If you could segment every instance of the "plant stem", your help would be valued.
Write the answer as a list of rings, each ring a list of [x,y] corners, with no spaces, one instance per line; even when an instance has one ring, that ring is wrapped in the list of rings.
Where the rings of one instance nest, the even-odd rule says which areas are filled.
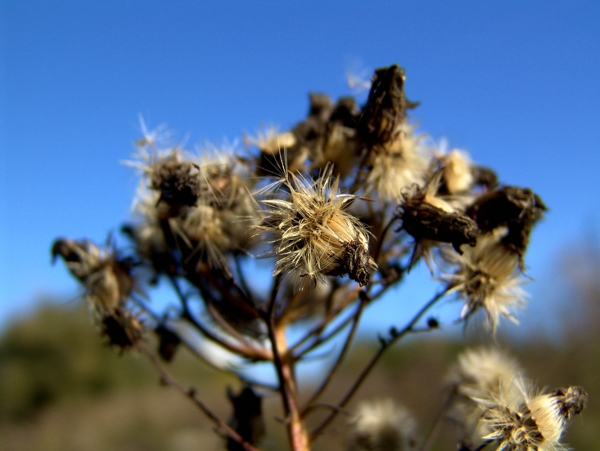
[[[298,401],[298,396],[294,370],[294,362],[292,356],[287,347],[287,342],[285,334],[285,326],[276,327],[275,309],[277,288],[279,284],[279,277],[274,282],[274,283],[265,320],[267,323],[273,354],[273,360],[277,373],[286,423],[288,431],[288,437],[292,451],[310,451],[310,443],[308,434],[301,419]]]
[[[255,447],[244,440],[233,428],[216,416],[200,399],[196,397],[196,392],[194,388],[186,388],[171,375],[164,367],[159,360],[147,347],[145,343],[140,346],[140,350],[146,354],[152,363],[157,369],[161,376],[161,383],[177,388],[180,392],[193,401],[207,417],[215,423],[219,429],[225,433],[229,438],[237,443],[246,451],[260,451]]]
[[[347,404],[359,388],[368,375],[384,353],[388,349],[403,336],[412,331],[415,325],[427,311],[430,308],[447,293],[446,289],[437,294],[421,308],[408,324],[404,328],[393,335],[390,339],[383,343],[378,351],[373,357],[360,374],[355,382],[351,387],[346,394],[338,404],[341,409]],[[318,437],[337,415],[340,411],[332,411],[328,417],[310,434],[311,441]]]

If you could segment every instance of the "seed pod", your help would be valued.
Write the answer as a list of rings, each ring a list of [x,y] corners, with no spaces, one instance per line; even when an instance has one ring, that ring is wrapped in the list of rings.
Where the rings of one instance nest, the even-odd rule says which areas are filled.
[[[539,196],[530,189],[511,186],[506,186],[487,193],[477,199],[467,210],[467,215],[474,219],[483,233],[488,232],[500,226],[507,226],[508,234],[503,238],[502,243],[518,255],[522,259],[525,253],[531,231],[536,222],[542,217],[547,208]]]
[[[407,109],[417,107],[417,103],[410,102],[406,97],[404,91],[405,72],[396,64],[388,67],[377,69],[372,79],[372,83],[367,103],[362,112],[357,128],[360,137],[368,149],[378,145],[384,145],[393,140],[400,124],[405,121]]]

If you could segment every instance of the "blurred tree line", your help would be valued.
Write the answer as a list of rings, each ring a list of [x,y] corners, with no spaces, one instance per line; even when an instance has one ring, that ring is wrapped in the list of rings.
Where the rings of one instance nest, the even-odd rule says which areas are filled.
[[[115,350],[102,345],[101,337],[94,332],[86,306],[62,305],[56,302],[43,302],[36,311],[10,325],[0,337],[0,450],[56,450],[101,451],[114,449],[136,451],[223,449],[223,442],[212,431],[211,426],[199,412],[176,392],[159,386],[158,375],[145,359],[119,355]],[[585,413],[572,424],[564,440],[576,450],[598,449],[600,417],[600,345],[600,250],[588,244],[572,248],[561,257],[559,270],[561,283],[553,292],[565,299],[559,305],[560,325],[550,338],[533,334],[516,342],[505,336],[498,339],[522,364],[531,379],[552,387],[579,385],[588,390],[590,402]],[[479,339],[470,333],[465,337],[440,340],[417,337],[402,343],[389,353],[361,390],[358,399],[391,397],[408,407],[418,420],[422,437],[427,435],[443,403],[445,374],[459,352]],[[205,366],[182,350],[170,368],[181,380],[197,388],[222,417],[227,418],[232,406],[223,404],[222,394],[229,385],[238,391],[239,385],[231,377]],[[334,387],[324,400],[335,400],[351,381],[364,356],[372,353],[373,339],[355,345],[346,367],[347,379]],[[315,449],[344,449],[344,438],[334,426],[326,439],[316,445]],[[279,413],[279,405],[265,397],[264,406],[267,429]],[[264,449],[285,449],[285,438],[268,434]],[[451,428],[442,428],[441,434],[452,434]],[[349,421],[347,417],[339,416],[338,423]]]

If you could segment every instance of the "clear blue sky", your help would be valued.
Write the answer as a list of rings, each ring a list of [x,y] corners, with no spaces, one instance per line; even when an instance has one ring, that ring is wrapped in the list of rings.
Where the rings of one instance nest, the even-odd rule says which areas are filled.
[[[39,294],[74,296],[77,287],[62,265],[50,266],[50,243],[58,236],[87,237],[100,242],[128,216],[136,181],[131,170],[118,163],[133,153],[133,141],[140,136],[139,115],[152,127],[165,123],[191,144],[239,138],[243,131],[255,131],[263,122],[289,127],[305,115],[309,90],[323,91],[335,97],[347,94],[344,70],[357,61],[369,70],[396,62],[407,69],[407,96],[423,103],[412,115],[433,138],[447,138],[451,147],[467,148],[476,162],[495,168],[506,183],[533,187],[551,208],[546,220],[535,230],[527,261],[530,275],[539,280],[528,287],[535,296],[526,314],[537,318],[552,287],[551,273],[559,251],[584,233],[598,229],[600,198],[597,194],[600,143],[600,1],[347,1],[323,2],[229,1],[218,2],[166,1],[0,1],[0,326],[13,316],[28,309]]]

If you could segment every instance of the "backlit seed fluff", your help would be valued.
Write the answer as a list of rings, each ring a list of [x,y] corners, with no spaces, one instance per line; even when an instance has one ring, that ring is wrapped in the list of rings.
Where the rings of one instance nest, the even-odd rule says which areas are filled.
[[[457,393],[471,397],[479,397],[490,391],[507,393],[515,387],[513,383],[521,373],[520,365],[516,360],[495,347],[483,348],[469,349],[459,355],[457,360],[457,364],[452,368],[447,377],[448,383],[456,388]],[[509,392],[510,397],[518,394]]]
[[[517,361],[505,353],[494,347],[482,347],[464,351],[458,356],[456,364],[452,366],[446,378],[446,384],[452,389],[451,408],[448,415],[462,427],[466,439],[471,436],[482,413],[481,407],[473,399],[489,397],[491,393],[505,400],[512,400],[511,403],[519,404],[522,400],[522,393],[514,382],[521,377],[522,371]]]
[[[245,146],[254,146],[261,150],[261,152],[271,155],[276,155],[279,151],[281,149],[293,147],[296,143],[296,139],[292,132],[284,132],[280,133],[276,127],[271,126],[265,129],[265,131],[259,131],[256,136],[245,136],[244,139]]]
[[[480,235],[474,247],[464,246],[462,255],[454,252],[448,252],[444,254],[445,258],[455,264],[457,268],[455,272],[444,276],[451,290],[459,295],[465,303],[461,313],[461,319],[467,319],[479,309],[484,309],[486,316],[486,323],[491,332],[495,333],[500,317],[504,317],[518,324],[517,318],[512,314],[514,309],[520,307],[525,303],[526,293],[521,287],[523,281],[519,267],[519,255],[509,250],[500,242],[507,231],[502,227],[491,232]]]
[[[449,194],[455,194],[467,191],[472,187],[475,181],[473,174],[472,165],[471,161],[466,153],[455,149],[443,157],[443,172],[447,190]]]
[[[559,442],[570,418],[580,413],[586,405],[587,399],[587,393],[579,387],[570,387],[566,389],[559,389],[552,393],[540,393],[534,394],[532,387],[522,380],[519,384],[523,393],[524,401],[518,405],[505,402],[501,397],[492,397],[488,399],[477,399],[484,410],[480,422],[484,434],[481,439],[494,442],[497,451],[557,451],[570,449]]]
[[[270,197],[261,201],[265,208],[262,212],[264,216],[262,225],[256,229],[272,234],[273,251],[267,255],[273,255],[277,258],[273,275],[288,274],[292,277],[297,290],[303,289],[306,283],[324,282],[327,276],[342,276],[347,274],[362,286],[369,282],[371,272],[377,267],[368,251],[369,236],[363,224],[346,210],[359,198],[355,195],[339,193],[339,179],[332,177],[333,166],[328,164],[317,180],[313,181],[299,174],[293,174],[286,169],[282,178],[256,194],[270,193]],[[285,197],[277,196],[278,192],[286,193]]]
[[[360,403],[355,412],[356,418],[351,424],[351,436],[348,451],[407,451],[416,449],[416,421],[405,408],[396,404],[390,399],[383,399]]]
[[[424,184],[429,161],[420,143],[422,138],[415,135],[411,125],[402,122],[398,127],[394,140],[386,145],[376,149],[371,163],[371,167],[365,183],[365,192],[369,195],[376,195],[382,202],[396,202],[401,200],[403,190],[415,184],[420,185]]]

